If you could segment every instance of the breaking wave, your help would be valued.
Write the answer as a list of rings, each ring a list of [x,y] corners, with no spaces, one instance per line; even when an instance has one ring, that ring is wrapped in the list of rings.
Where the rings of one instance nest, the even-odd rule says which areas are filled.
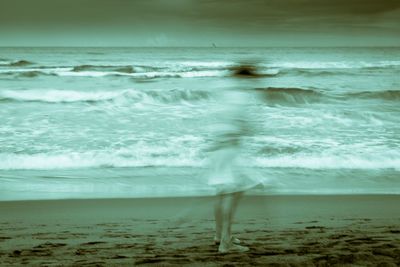
[[[12,61],[0,60],[0,66],[18,67],[20,67],[32,65],[34,64],[33,62],[26,60],[18,60]]]
[[[368,99],[376,99],[391,100],[396,101],[400,100],[400,90],[387,90],[383,91],[368,91],[353,93],[348,94],[348,96],[355,98]]]
[[[177,62],[160,65],[151,64],[117,65],[86,64],[80,65],[58,66],[42,66],[26,60],[18,60],[14,61],[0,60],[1,73],[11,74],[15,73],[23,77],[36,77],[40,75],[76,76],[87,77],[120,76],[126,76],[134,78],[148,79],[161,78],[181,78],[204,77],[225,77],[241,75],[243,71],[240,66],[232,62]],[[248,66],[247,70],[251,70],[251,76],[268,78],[283,75],[320,76],[355,73],[361,70],[390,69],[400,67],[400,61],[381,61],[369,63],[361,62],[284,62],[273,64],[262,64],[254,66]],[[35,68],[29,68],[31,64],[35,64]]]
[[[127,158],[117,153],[107,152],[100,153],[86,152],[79,153],[62,154],[40,154],[28,155],[6,154],[0,154],[0,170],[40,170],[63,169],[91,168],[110,167],[146,167],[153,166],[176,167],[192,167],[200,164],[187,157],[159,158],[142,155],[136,158]]]
[[[89,92],[65,90],[50,90],[46,91],[42,90],[32,89],[30,90],[21,90],[17,91],[7,90],[0,91],[0,101],[15,101],[36,102],[59,103],[84,102],[95,102],[119,100],[127,100],[135,103],[139,102],[156,103],[171,103],[185,101],[189,101],[193,102],[208,99],[211,94],[205,91],[183,90],[174,89],[163,91],[145,91],[147,92],[131,89],[116,91],[97,91]]]
[[[306,104],[310,103],[319,102],[323,98],[328,97],[325,95],[317,91],[312,89],[296,88],[283,88],[270,87],[266,88],[256,88],[255,90],[261,94],[264,101],[268,104]]]
[[[255,90],[261,94],[262,98],[267,104],[272,105],[287,105],[310,104],[314,103],[334,101],[338,100],[343,101],[350,101],[358,99],[363,100],[377,100],[396,101],[400,100],[400,90],[367,91],[365,91],[354,93],[332,94],[325,92],[319,91],[314,89],[298,88],[284,88],[268,87],[266,88],[255,88]]]
[[[160,90],[143,90],[129,89],[114,91],[95,91],[55,90],[30,89],[28,90],[0,90],[0,101],[7,102],[13,101],[18,102],[66,103],[81,102],[93,103],[107,101],[127,101],[133,103],[163,104],[185,102],[193,102],[213,99],[213,92],[201,90],[178,89]],[[325,93],[315,89],[274,87],[268,87],[266,88],[255,88],[254,91],[259,94],[262,102],[270,106],[281,105],[292,106],[317,103],[335,101],[339,100],[344,101],[351,101],[356,99],[377,100],[396,101],[400,100],[400,91],[396,90],[376,91],[378,92],[365,91],[356,93],[334,94]],[[26,75],[37,75],[35,72],[23,73]]]
[[[112,168],[133,167],[147,167],[151,166],[168,167],[207,167],[207,160],[199,158],[194,155],[190,155],[189,149],[181,147],[171,155],[172,148],[168,147],[168,153],[162,156],[155,156],[151,153],[144,153],[142,150],[139,154],[135,154],[135,150],[130,151],[128,156],[120,151],[111,151],[95,152],[91,151],[83,152],[74,152],[55,154],[48,154],[44,153],[38,154],[0,154],[0,170],[38,170],[92,168],[108,167]],[[370,170],[389,169],[400,170],[400,159],[397,157],[388,157],[378,155],[374,157],[364,157],[353,155],[343,155],[339,156],[329,155],[286,155],[268,158],[248,158],[244,165],[248,167],[265,168],[294,168],[319,170],[330,169],[339,169]],[[164,149],[160,147],[154,148],[159,152]]]
[[[40,68],[18,69],[5,69],[0,70],[0,74],[12,75],[16,75],[19,77],[33,78],[41,75],[45,76],[50,75],[62,76],[97,77],[115,76],[118,77],[127,77],[143,79],[168,78],[184,78],[207,77],[218,77],[229,76],[230,74],[229,70],[182,70],[178,71],[168,70],[152,70],[148,68],[146,70],[135,67],[125,66],[112,68],[106,67],[105,68],[99,67],[92,67],[80,66],[76,68],[63,67],[61,68]]]
[[[329,61],[325,62],[315,61],[286,62],[283,62],[270,65],[270,67],[282,68],[287,69],[298,69],[302,70],[315,69],[322,69],[320,70],[329,69],[363,69],[374,68],[376,69],[381,68],[385,68],[400,67],[400,61],[396,60],[392,61],[378,61],[374,62],[352,61]]]
[[[87,71],[106,71],[113,72],[128,73],[132,73],[136,72],[133,66],[112,66],[92,65],[80,65],[72,68],[72,71],[76,72]]]
[[[315,169],[365,169],[369,170],[376,169],[393,169],[400,170],[400,159],[398,157],[389,157],[381,155],[374,155],[374,157],[364,157],[352,155],[342,155],[338,156],[330,155],[306,155],[302,156],[296,155],[290,155],[286,156],[281,156],[270,158],[257,158],[252,165],[255,166],[265,168],[292,168]]]

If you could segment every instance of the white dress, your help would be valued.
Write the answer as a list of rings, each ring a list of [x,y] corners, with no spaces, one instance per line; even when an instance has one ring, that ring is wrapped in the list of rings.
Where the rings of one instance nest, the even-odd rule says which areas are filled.
[[[216,189],[216,194],[221,194],[237,192],[242,192],[263,184],[263,178],[243,166],[243,153],[242,140],[244,136],[248,134],[251,128],[245,106],[249,99],[248,93],[233,90],[224,92],[221,97],[221,109],[217,115],[218,122],[213,128],[214,141],[211,150],[211,154],[209,158],[209,163],[208,184]]]

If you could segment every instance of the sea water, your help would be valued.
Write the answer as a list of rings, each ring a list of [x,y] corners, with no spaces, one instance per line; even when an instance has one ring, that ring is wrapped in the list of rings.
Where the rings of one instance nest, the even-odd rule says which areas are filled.
[[[243,139],[244,153],[241,161],[244,168],[253,169],[266,178],[268,182],[265,187],[254,190],[249,194],[400,194],[400,48],[44,48],[0,48],[0,200],[23,199],[179,196],[212,194],[213,190],[207,183],[209,149],[215,138],[210,130],[221,107],[218,95],[223,90],[243,90],[252,95],[247,103],[248,119],[253,128]],[[251,78],[236,77],[233,72],[236,66],[251,61],[258,75]]]

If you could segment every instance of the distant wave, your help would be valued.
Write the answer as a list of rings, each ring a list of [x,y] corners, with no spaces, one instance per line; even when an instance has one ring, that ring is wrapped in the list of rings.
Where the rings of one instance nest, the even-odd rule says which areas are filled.
[[[47,76],[55,76],[55,74],[51,73],[45,73],[41,71],[35,70],[31,71],[26,71],[18,73],[18,77],[28,78],[32,78],[34,77],[46,75]]]
[[[115,77],[128,77],[142,79],[169,78],[184,78],[207,77],[220,77],[229,75],[229,70],[182,70],[178,71],[166,70],[162,70],[140,69],[143,67],[133,67],[127,66],[111,68],[107,67],[102,68],[94,67],[79,66],[77,69],[65,67],[55,68],[40,68],[18,69],[0,69],[0,74],[7,75],[15,75],[18,77],[33,78],[42,75],[48,76],[49,75],[63,76],[96,77],[104,77],[108,76]]]
[[[218,77],[225,77],[242,75],[243,71],[238,70],[242,67],[232,62],[172,62],[162,65],[150,65],[142,64],[128,65],[88,64],[64,66],[41,66],[36,64],[34,68],[27,68],[34,63],[26,60],[20,60],[18,61],[0,61],[0,73],[11,74],[16,73],[19,77],[32,78],[41,75],[73,76],[88,77],[124,76],[141,79],[172,78]],[[266,64],[262,64],[252,67],[247,67],[251,72],[251,77],[275,77],[283,75],[312,76],[347,74],[356,74],[364,69],[373,70],[373,69],[400,68],[400,61],[381,61],[372,63],[360,62],[286,62]]]
[[[20,60],[12,61],[0,60],[0,66],[18,67],[28,66],[33,64],[35,63],[25,60]]]
[[[383,61],[385,62],[380,62],[376,64],[366,64],[362,67],[363,69],[376,70],[383,69],[381,68],[392,69],[399,68],[400,66],[400,61]]]
[[[41,71],[28,71],[26,72],[22,72],[17,75],[20,77],[27,77],[31,78],[32,77],[36,77],[44,73],[40,72]]]
[[[256,88],[255,90],[261,94],[265,102],[269,104],[305,104],[317,102],[323,98],[327,96],[319,92],[312,89],[296,88],[284,88],[268,87],[266,88]]]
[[[257,66],[249,65],[244,64],[244,65],[231,66],[230,70],[232,74],[231,75],[235,77],[263,77],[276,76],[280,73],[279,69],[275,69],[265,68],[261,69],[261,68]]]
[[[352,93],[346,94],[349,96],[354,98],[367,99],[376,99],[391,100],[396,101],[400,100],[400,90],[386,90],[384,91],[366,91],[362,92]]]
[[[171,89],[173,90],[161,91],[147,91],[145,94],[153,99],[157,100],[158,102],[167,103],[185,101],[191,102],[192,101],[198,101],[202,100],[209,99],[211,95],[210,93],[206,91],[201,91],[185,90]]]
[[[233,76],[244,76],[263,77],[283,75],[319,76],[324,75],[324,76],[346,74],[354,74],[364,70],[390,69],[395,68],[400,68],[400,61],[389,61],[367,62],[350,62],[342,61],[334,62],[336,61],[329,62],[307,61],[302,62],[283,62],[254,65],[238,65],[226,66],[226,68],[230,70]]]
[[[15,77],[32,78],[40,76],[50,76],[48,75],[55,76],[59,74],[57,73],[68,71],[72,70],[71,69],[66,67],[42,67],[38,66],[38,67],[31,68],[33,67],[23,68],[24,67],[16,68],[0,68],[0,75],[14,75]]]
[[[117,66],[89,65],[80,65],[72,68],[72,71],[76,72],[89,71],[106,71],[111,72],[130,73],[134,73],[135,71],[134,67],[132,66]]]
[[[279,75],[309,76],[314,77],[322,76],[343,75],[352,75],[360,73],[367,71],[371,72],[372,71],[392,70],[400,69],[400,61],[381,61],[379,62],[312,62],[289,62],[276,64],[272,64],[269,66],[264,66],[264,68],[277,69],[279,70]]]
[[[42,75],[75,76],[88,77],[121,76],[128,76],[134,78],[144,79],[167,78],[184,78],[237,76],[240,66],[233,62],[227,61],[188,61],[168,62],[161,65],[141,63],[133,64],[89,64],[62,66],[49,66],[37,64],[33,62],[25,60],[12,60],[0,60],[0,73],[12,74],[15,72],[19,77],[32,78]],[[317,76],[325,75],[352,74],[357,73],[364,69],[368,70],[383,69],[400,68],[400,61],[387,61],[366,62],[358,61],[343,61],[317,62],[309,61],[268,63],[252,66],[252,77],[274,77],[284,75]],[[27,68],[34,64],[36,68]]]
[[[348,69],[381,68],[385,68],[400,67],[400,61],[395,60],[393,61],[378,61],[374,62],[354,61],[329,61],[325,62],[315,61],[286,62],[275,63],[268,65],[263,65],[266,66],[284,69],[298,69],[307,70],[311,69],[318,70],[329,69],[333,70],[338,69]]]
[[[90,77],[113,76],[129,76],[135,78],[143,78],[147,79],[162,78],[182,78],[201,77],[220,76],[224,76],[229,69],[224,65],[206,63],[202,64],[198,62],[183,62],[179,64],[172,64],[164,66],[134,65],[85,65],[73,66],[70,71],[57,72],[56,74],[60,76],[85,76]]]
[[[74,66],[71,71],[58,72],[58,76],[86,76],[90,77],[107,76],[129,76],[135,78],[146,78],[150,79],[159,78],[182,78],[201,77],[224,76],[228,70],[226,67],[222,66],[205,64],[204,66],[197,64],[190,65],[184,64],[175,64],[177,65],[163,66],[153,66],[141,65],[129,66],[110,65],[106,66],[98,65],[86,65]]]
[[[210,98],[210,94],[206,91],[180,90],[176,89],[161,91],[140,91],[132,89],[117,91],[95,91],[89,92],[65,90],[44,90],[32,89],[30,90],[4,90],[0,91],[0,100],[5,101],[17,101],[36,102],[59,103],[82,102],[91,102],[110,101],[124,99],[135,103],[139,102],[150,103],[170,103],[184,101],[197,101]]]
[[[255,91],[259,92],[266,104],[275,105],[289,105],[308,104],[331,101],[351,101],[356,99],[375,100],[397,101],[400,100],[400,90],[369,91],[365,91],[353,93],[332,94],[320,91],[314,89],[298,88],[286,88],[268,87],[266,88],[255,88]]]
[[[29,65],[24,65],[21,61],[21,65],[15,65],[11,68],[7,69],[0,69],[0,74],[15,74],[21,77],[26,77],[30,78],[42,75],[72,76],[89,77],[122,76],[144,79],[167,78],[184,78],[207,77],[216,77],[231,76],[235,74],[231,63],[225,62],[181,62],[168,64],[160,66],[142,65],[106,65],[86,64],[74,66],[38,66],[34,68],[22,68]],[[271,76],[275,76],[279,74],[279,70],[275,69],[265,69],[257,71],[257,76],[264,77]],[[3,66],[10,66],[8,63]],[[14,67],[20,66],[21,68],[14,68]]]
[[[59,90],[55,89],[51,90],[34,89],[24,90],[3,90],[0,90],[0,101],[33,102],[60,103],[83,102],[93,103],[97,102],[125,100],[134,103],[163,104],[183,102],[194,102],[198,101],[209,100],[213,98],[213,93],[210,91],[182,89],[158,90],[149,90],[145,91],[141,90],[130,89],[114,91],[89,91]],[[381,99],[388,101],[396,101],[400,100],[400,91],[396,90],[390,90],[373,92],[367,91],[354,93],[334,94],[324,93],[315,89],[267,87],[268,88],[255,88],[254,91],[260,95],[260,99],[266,104],[271,106],[280,105],[292,106],[317,103],[333,101],[351,101],[355,99],[364,99],[368,100]],[[34,72],[29,72],[24,75],[38,75]]]
[[[280,72],[281,75],[295,75],[312,77],[317,76],[326,76],[337,75],[350,74],[348,73],[354,74],[354,70],[350,69],[308,69],[294,68],[292,69],[281,69]]]

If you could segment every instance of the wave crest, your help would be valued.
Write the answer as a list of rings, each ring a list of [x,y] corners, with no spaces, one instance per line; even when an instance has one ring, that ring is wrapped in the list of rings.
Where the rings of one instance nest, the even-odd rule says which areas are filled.
[[[319,92],[312,89],[296,88],[283,88],[270,87],[266,88],[256,88],[255,90],[261,93],[264,101],[268,104],[274,105],[278,104],[282,105],[305,104],[313,103],[315,102],[319,102],[325,95]]]
[[[35,102],[58,103],[83,102],[89,102],[91,103],[96,102],[120,100],[127,100],[135,103],[139,102],[156,103],[165,103],[165,104],[184,101],[193,102],[207,99],[210,97],[210,93],[205,91],[197,91],[181,89],[181,90],[176,89],[163,91],[142,91],[130,89],[119,91],[98,91],[88,92],[65,90],[50,90],[46,91],[42,90],[33,89],[31,90],[26,90],[14,91],[8,90],[0,91],[0,100],[5,101],[18,101]]]
[[[34,64],[33,62],[26,60],[18,60],[12,61],[0,60],[1,61],[0,66],[18,67],[20,67],[32,65]]]
[[[350,93],[349,96],[364,99],[375,99],[392,100],[396,100],[394,101],[400,100],[400,90],[387,90],[383,91],[367,91],[355,93]]]
[[[129,73],[134,73],[135,71],[134,67],[130,66],[117,66],[89,65],[81,65],[77,66],[74,66],[72,69],[73,72],[92,71],[106,71],[110,72]]]
[[[291,168],[314,169],[390,169],[400,170],[400,159],[397,157],[391,157],[379,155],[374,158],[363,157],[359,156],[351,155],[336,156],[332,155],[307,155],[303,156],[285,156],[266,158],[257,158],[252,164],[252,166],[264,168]]]
[[[207,160],[196,156],[192,147],[179,144],[174,144],[168,147],[161,147],[157,146],[153,148],[149,147],[134,149],[125,148],[120,151],[103,151],[71,152],[48,154],[44,153],[36,154],[0,154],[0,170],[40,170],[63,169],[95,168],[108,167],[114,168],[131,167],[147,167],[151,166],[166,167],[201,167],[203,168],[207,166]],[[357,155],[344,155],[340,156],[332,155],[284,155],[267,158],[259,157],[244,159],[242,164],[246,167],[255,168],[289,168],[319,170],[336,169],[359,170],[378,170],[389,169],[400,170],[400,159],[397,157],[392,157],[385,155],[377,155],[375,158]],[[153,153],[158,154],[155,157]]]

